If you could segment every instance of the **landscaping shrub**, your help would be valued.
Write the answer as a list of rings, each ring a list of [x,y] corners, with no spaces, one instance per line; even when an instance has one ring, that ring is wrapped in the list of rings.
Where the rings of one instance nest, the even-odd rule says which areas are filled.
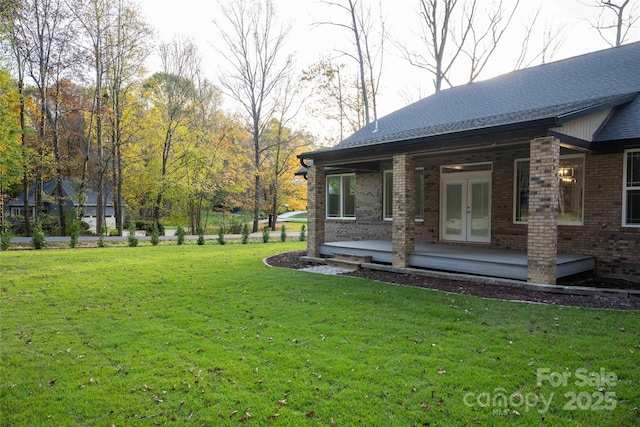
[[[263,243],[268,243],[270,236],[270,230],[268,226],[264,226],[263,230],[262,231],[262,237]]]
[[[75,218],[72,222],[71,227],[70,242],[69,244],[70,248],[76,248],[78,244],[78,240],[81,230],[81,226],[80,222],[76,219]]]
[[[104,239],[107,233],[107,227],[105,226],[103,226],[100,231],[98,242],[98,247],[102,248],[106,247],[106,244]]]
[[[178,245],[182,245],[184,244],[185,236],[185,231],[184,229],[180,224],[177,228],[176,232],[177,238],[177,243]]]
[[[32,247],[37,250],[41,249],[46,246],[46,239],[45,234],[40,225],[41,224],[38,224],[35,229],[31,240]]]
[[[153,246],[157,246],[159,243],[159,236],[160,234],[158,224],[154,222],[151,231],[151,242]]]
[[[220,245],[224,245],[226,243],[225,238],[225,228],[222,226],[220,226],[218,230],[218,242]]]
[[[249,234],[249,227],[247,223],[244,223],[242,230],[242,234],[241,241],[242,244],[247,244],[250,232]]]
[[[204,231],[201,227],[199,228],[198,229],[198,237],[197,244],[200,245],[204,245],[205,243],[204,235]]]
[[[299,237],[299,241],[305,241],[306,239],[306,228],[305,224],[302,224],[300,231]]]
[[[12,234],[11,230],[8,226],[4,225],[0,230],[0,248],[3,252],[9,249],[11,245]]]
[[[128,232],[128,243],[129,247],[134,247],[138,246],[139,239],[136,237],[135,233],[136,227],[135,223],[131,222],[129,225]]]
[[[285,225],[283,224],[281,227],[280,240],[281,242],[285,242],[287,238],[286,229]]]

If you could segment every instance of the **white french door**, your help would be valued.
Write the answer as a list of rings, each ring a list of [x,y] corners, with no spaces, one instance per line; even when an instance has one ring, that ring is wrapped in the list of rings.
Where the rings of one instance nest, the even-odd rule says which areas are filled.
[[[491,177],[490,172],[476,173],[451,173],[442,177],[441,234],[443,240],[474,242],[490,242],[491,236]]]

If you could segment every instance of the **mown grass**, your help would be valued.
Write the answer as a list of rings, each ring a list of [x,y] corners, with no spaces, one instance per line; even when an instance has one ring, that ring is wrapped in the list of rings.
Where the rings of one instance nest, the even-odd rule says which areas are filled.
[[[266,267],[261,260],[270,254],[304,248],[304,242],[270,244],[142,247],[69,250],[15,251],[0,253],[0,425],[22,426],[227,425],[413,425],[637,425],[640,420],[640,313],[547,306],[489,300],[356,279]],[[581,371],[615,373],[617,381],[602,384],[580,380]],[[538,368],[555,376],[570,374],[565,386],[537,382]],[[608,397],[597,406],[599,393]],[[547,409],[541,399],[552,400]]]

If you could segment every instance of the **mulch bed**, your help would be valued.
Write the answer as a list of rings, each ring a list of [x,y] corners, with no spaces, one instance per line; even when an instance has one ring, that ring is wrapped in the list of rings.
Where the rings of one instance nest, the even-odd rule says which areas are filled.
[[[393,284],[426,288],[452,293],[468,295],[494,299],[525,301],[535,303],[622,310],[640,310],[640,297],[625,298],[612,296],[590,295],[574,295],[528,290],[509,286],[482,284],[416,275],[362,269],[345,275],[370,279]],[[623,280],[615,279],[605,279],[587,275],[581,275],[563,281],[562,285],[617,288],[639,288],[640,286]],[[302,269],[312,265],[300,257],[307,255],[305,250],[279,254],[268,258],[266,261],[270,266],[294,269]]]

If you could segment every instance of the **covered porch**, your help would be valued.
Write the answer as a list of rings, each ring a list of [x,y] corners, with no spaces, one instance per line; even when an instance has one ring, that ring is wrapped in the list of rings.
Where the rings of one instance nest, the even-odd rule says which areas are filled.
[[[437,244],[416,243],[414,250],[409,253],[408,266],[411,267],[487,276],[527,281],[527,252],[514,250],[480,247]],[[320,255],[327,257],[332,257],[338,254],[360,256],[370,256],[373,263],[392,264],[393,252],[391,241],[379,240],[363,240],[359,241],[327,242],[320,244]],[[594,257],[572,254],[559,254],[556,259],[556,279],[596,269]]]

